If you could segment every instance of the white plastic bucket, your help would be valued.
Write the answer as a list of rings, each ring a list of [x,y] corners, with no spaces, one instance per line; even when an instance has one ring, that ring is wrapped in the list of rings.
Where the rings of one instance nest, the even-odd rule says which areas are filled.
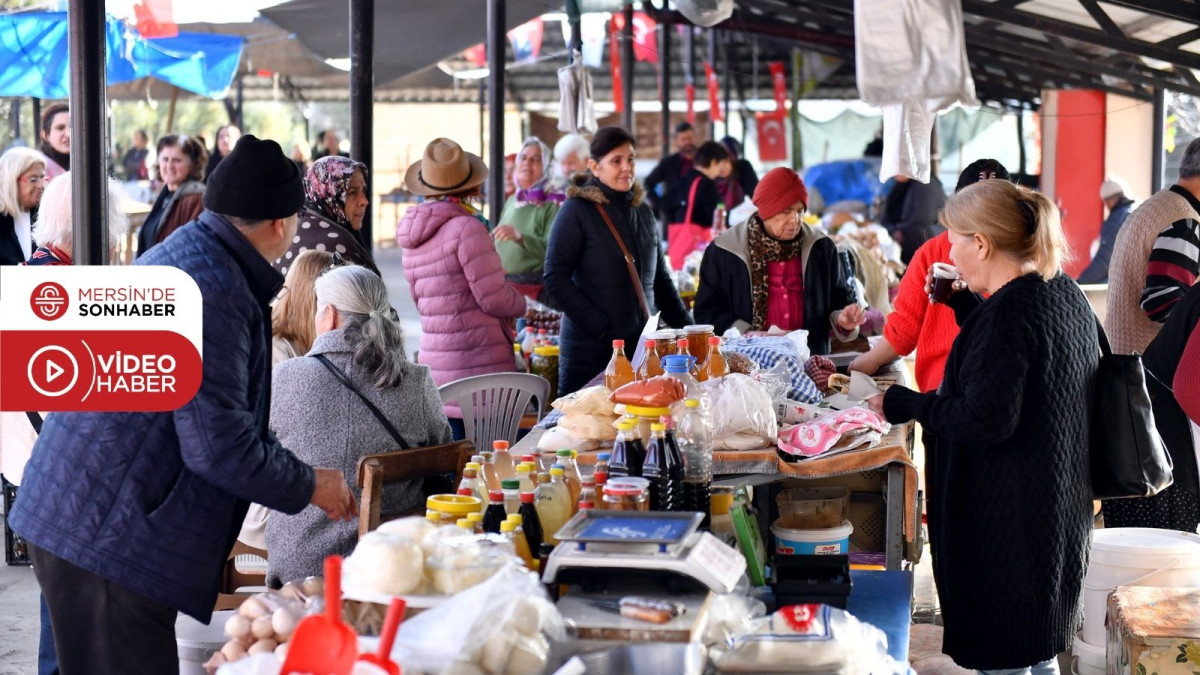
[[[1076,638],[1073,649],[1073,671],[1074,675],[1105,675],[1106,669],[1106,647],[1089,644],[1080,637]]]
[[[854,529],[850,521],[845,521],[838,527],[815,529],[792,529],[784,527],[777,520],[770,528],[776,539],[776,553],[787,555],[832,555],[847,554],[849,550],[849,538]]]
[[[179,659],[180,675],[207,675],[203,665],[215,652],[219,651],[227,640],[224,634],[224,626],[229,617],[236,613],[236,610],[223,610],[214,612],[208,625],[202,624],[192,618],[181,613],[178,616],[175,628],[177,639],[177,651]]]
[[[1148,528],[1113,528],[1097,530],[1093,533],[1091,560],[1084,583],[1084,624],[1081,636],[1089,645],[1104,645],[1106,641],[1105,620],[1108,596],[1117,586],[1182,587],[1200,587],[1200,535],[1179,531]]]

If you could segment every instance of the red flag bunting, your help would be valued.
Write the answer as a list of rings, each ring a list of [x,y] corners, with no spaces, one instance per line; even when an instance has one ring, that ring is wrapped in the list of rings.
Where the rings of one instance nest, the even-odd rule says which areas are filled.
[[[174,21],[172,0],[142,0],[133,6],[136,22],[136,29],[142,37],[150,39],[176,37],[179,32],[177,23]]]
[[[788,157],[788,152],[785,129],[781,117],[773,113],[757,112],[756,116],[757,128],[757,137],[760,162],[773,162],[786,161]]]
[[[710,63],[706,61],[704,65],[705,69],[706,81],[710,104],[710,121],[724,121],[724,117],[721,110],[719,102],[719,92],[718,79],[716,74]]]
[[[614,104],[617,112],[623,112],[623,82],[621,76],[621,62],[620,58],[619,31],[617,27],[617,19],[621,14],[614,14],[611,22],[610,39],[610,55],[611,75]]]
[[[508,37],[513,49],[514,63],[527,63],[536,62],[539,54],[544,32],[544,23],[542,18],[538,17],[508,32]]]
[[[641,62],[657,62],[658,56],[658,51],[656,33],[656,22],[648,15],[643,12],[634,12],[632,29],[633,35],[635,60]],[[613,14],[613,31],[620,34],[624,27],[624,13],[618,12]]]
[[[768,64],[771,75],[774,88],[774,94],[776,106],[774,113],[777,117],[786,117],[787,86],[785,68],[783,62],[779,61],[775,61]]]
[[[478,67],[486,66],[487,60],[486,45],[483,43],[478,44],[463,51],[463,57],[474,65]]]
[[[689,124],[695,124],[695,113],[694,109],[695,93],[695,85],[691,82],[685,83],[686,111],[686,119]]]

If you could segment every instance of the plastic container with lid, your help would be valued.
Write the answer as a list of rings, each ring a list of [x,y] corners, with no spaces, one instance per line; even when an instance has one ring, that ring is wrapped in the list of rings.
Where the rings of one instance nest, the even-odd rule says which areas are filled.
[[[474,523],[468,518],[460,518],[456,523],[457,527],[464,530],[474,534]]]
[[[535,348],[531,366],[531,372],[547,380],[550,384],[549,401],[557,400],[557,387],[559,367],[559,346],[540,346]]]
[[[500,531],[505,538],[511,542],[515,550],[516,554],[523,562],[528,569],[533,570],[537,568],[536,564],[529,549],[528,543],[518,522],[510,518],[500,524]]]
[[[483,532],[482,524],[483,518],[483,512],[475,512],[467,515],[467,519],[472,525],[474,532],[478,534]]]
[[[458,519],[467,517],[469,513],[480,511],[482,504],[478,497],[462,495],[441,494],[428,497],[426,504],[428,518],[428,510],[439,514],[440,524],[449,525],[455,525]]]
[[[581,490],[581,476],[574,457],[574,451],[569,449],[557,450],[557,463],[562,465],[564,469],[564,481],[568,488],[572,504],[578,503]]]
[[[599,494],[598,490],[603,486],[608,479],[609,475],[609,466],[612,455],[610,452],[599,452],[597,456],[592,475],[597,491],[597,495]]]
[[[481,525],[484,532],[493,533],[499,533],[499,524],[506,518],[506,514],[504,502],[504,494],[500,491],[493,491],[489,493],[489,504],[483,515]]]
[[[639,511],[649,511],[648,491],[649,487],[649,481],[636,477],[613,477],[603,487],[603,498],[604,508],[610,510]]]
[[[660,360],[665,356],[676,354],[676,348],[677,342],[674,330],[662,330],[650,334],[648,337],[655,340],[655,350]]]
[[[509,450],[509,442],[505,440],[497,440],[493,442],[492,461],[496,468],[498,474],[501,480],[515,478],[515,464]]]
[[[519,485],[519,491],[523,493],[526,492],[532,492],[537,488],[533,478],[536,474],[536,463],[523,461],[516,466],[516,475]]]

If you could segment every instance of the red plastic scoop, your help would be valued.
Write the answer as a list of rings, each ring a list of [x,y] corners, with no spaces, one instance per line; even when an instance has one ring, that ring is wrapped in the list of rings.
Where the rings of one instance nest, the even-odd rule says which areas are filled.
[[[375,654],[361,654],[358,660],[370,663],[383,669],[391,675],[401,675],[401,667],[390,659],[390,655],[397,633],[405,612],[406,604],[402,598],[393,598],[390,604],[381,633],[378,649]]]
[[[295,674],[329,675],[349,675],[358,654],[356,633],[341,621],[341,582],[342,556],[333,555],[325,559],[325,614],[308,616],[300,622],[292,639],[282,671],[282,675]]]

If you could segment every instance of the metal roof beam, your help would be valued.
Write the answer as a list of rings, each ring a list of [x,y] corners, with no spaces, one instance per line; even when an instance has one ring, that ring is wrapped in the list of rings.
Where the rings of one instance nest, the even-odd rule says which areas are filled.
[[[1125,38],[1126,36],[1124,32],[1108,15],[1099,5],[1095,0],[1077,0],[1096,22],[1104,32],[1118,38]]]
[[[1000,21],[1018,26],[1107,48],[1153,58],[1189,68],[1200,69],[1200,55],[1169,48],[1127,37],[1119,38],[1101,31],[1064,21],[1051,19],[1024,11],[1004,8],[983,0],[962,0],[962,6],[965,13],[984,18]]]
[[[1172,48],[1179,48],[1200,38],[1200,28],[1195,28],[1158,42],[1160,46]]]
[[[1159,16],[1195,24],[1200,24],[1200,6],[1193,0],[1103,0],[1107,3]]]

